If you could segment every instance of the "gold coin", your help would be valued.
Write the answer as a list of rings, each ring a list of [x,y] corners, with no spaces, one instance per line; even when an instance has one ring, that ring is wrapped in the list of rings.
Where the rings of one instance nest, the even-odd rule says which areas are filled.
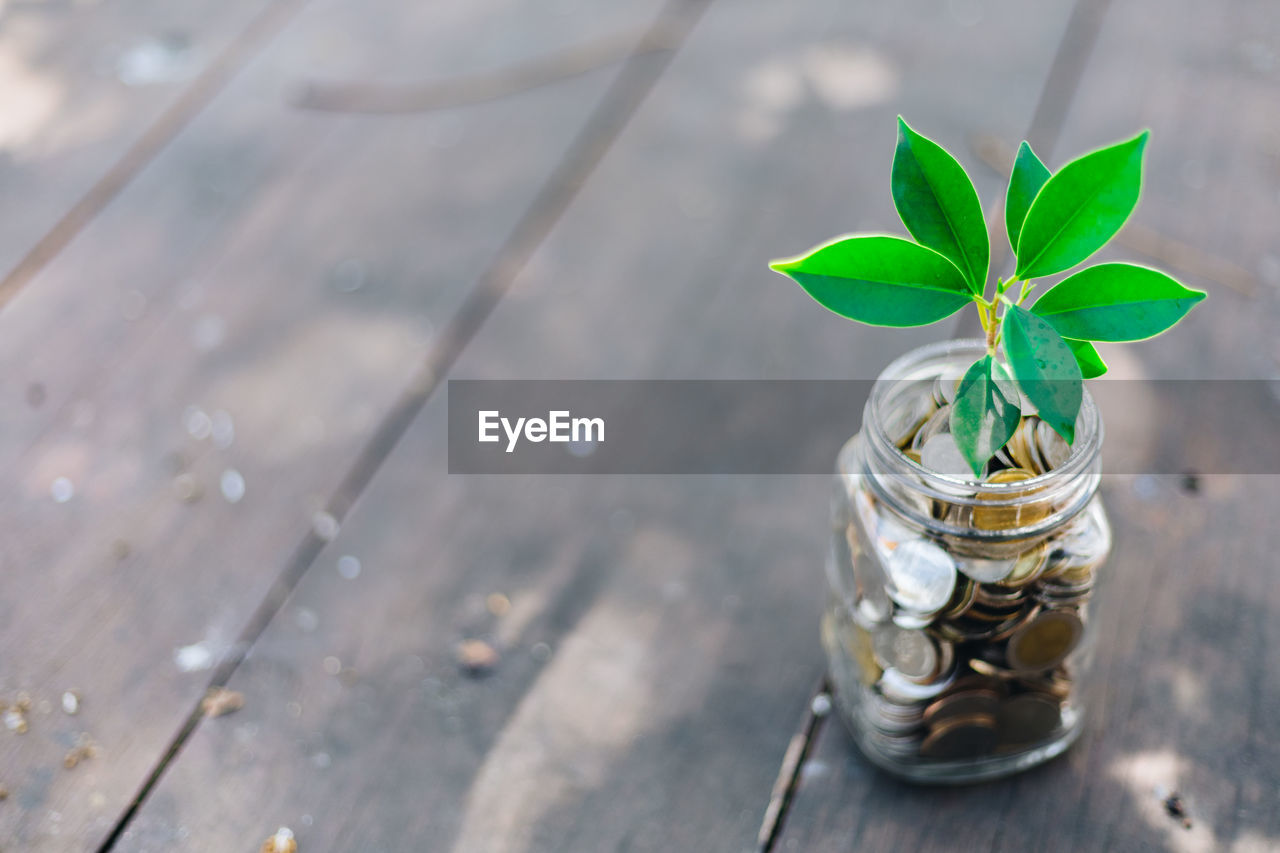
[[[869,687],[876,683],[882,674],[882,670],[876,660],[872,650],[872,641],[870,632],[848,619],[840,619],[833,610],[829,609],[824,612],[820,621],[820,632],[823,645],[827,652],[833,659],[837,657],[837,650],[842,648],[855,665],[855,675],[860,683]]]
[[[1047,565],[1049,549],[1046,544],[1042,543],[1036,547],[1022,553],[1015,561],[1012,571],[1002,580],[996,582],[998,586],[1016,589],[1025,586],[1039,577]]]
[[[995,714],[1000,745],[1029,745],[1049,737],[1061,724],[1061,705],[1056,697],[1043,693],[1027,692],[1010,698],[1001,703]]]
[[[1044,519],[1050,513],[1050,508],[1042,503],[1030,503],[987,507],[981,506],[973,507],[971,517],[973,526],[982,530],[1006,530],[1031,525]],[[999,471],[992,474],[983,481],[987,484],[1010,484],[1026,481],[1037,476],[1034,471],[1023,468],[1012,468]],[[984,494],[979,495],[979,500],[992,501],[1009,501],[1024,497],[1027,493],[1011,490],[998,495]]]
[[[1008,589],[992,584],[979,584],[975,592],[975,602],[996,607],[1011,605],[1025,600],[1025,592],[1019,589]]]
[[[858,678],[864,685],[871,686],[881,677],[882,670],[875,657],[873,650],[871,634],[861,626],[855,623],[850,626],[851,630],[846,634],[846,648],[852,659],[856,662],[858,669]]]
[[[976,688],[952,692],[936,700],[926,707],[923,714],[923,722],[930,728],[949,718],[978,714],[995,715],[999,706],[1000,695],[993,689]]]
[[[1076,646],[1083,632],[1083,624],[1074,613],[1064,610],[1044,610],[1035,618],[1019,629],[1010,637],[1007,650],[1007,660],[1010,667],[1018,671],[1040,671],[1053,668],[1063,661]]]
[[[978,585],[968,579],[958,579],[954,594],[948,607],[939,614],[938,619],[952,619],[963,615],[974,603]]]
[[[989,713],[976,713],[948,718],[933,727],[920,745],[920,756],[928,758],[950,760],[979,757],[990,753],[996,745],[998,740],[995,716]]]

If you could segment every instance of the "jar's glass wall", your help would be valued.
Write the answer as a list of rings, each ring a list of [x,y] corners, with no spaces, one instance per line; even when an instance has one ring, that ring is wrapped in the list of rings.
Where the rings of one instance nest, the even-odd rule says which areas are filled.
[[[975,344],[962,342],[927,349],[890,368],[913,381],[893,380],[889,393],[872,394],[861,433],[848,443],[839,457],[832,498],[832,537],[827,569],[831,596],[821,625],[838,709],[862,750],[876,763],[897,774],[924,781],[957,782],[1001,776],[1036,764],[1062,752],[1079,735],[1094,689],[1091,665],[1099,587],[1112,536],[1096,486],[1100,425],[1085,423],[1070,460],[1034,478],[994,488],[938,480],[884,439],[886,414],[925,384],[973,361]],[[1097,417],[1091,405],[1081,418]]]

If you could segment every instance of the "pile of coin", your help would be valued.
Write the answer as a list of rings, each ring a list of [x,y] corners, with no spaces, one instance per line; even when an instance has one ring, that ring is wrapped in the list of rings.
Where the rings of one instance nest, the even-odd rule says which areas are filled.
[[[950,432],[950,414],[959,379],[939,377],[933,381],[927,393],[910,395],[893,410],[887,419],[886,429],[892,441],[911,460],[932,471],[950,476],[968,479],[973,475]],[[1071,455],[1071,446],[1047,424],[1038,417],[1029,402],[1021,398],[1023,416],[1013,436],[989,463],[983,478],[988,478],[1000,471],[1014,469],[1038,476],[1063,465]]]
[[[939,533],[901,515],[870,491],[865,477],[840,478],[832,565],[834,596],[822,629],[832,667],[838,698],[853,720],[860,742],[890,762],[945,762],[1021,752],[1057,738],[1077,720],[1079,658],[1088,640],[1090,599],[1099,570],[1110,548],[1110,532],[1102,505],[1095,496],[1083,510],[1051,531],[991,548],[978,536],[969,538]],[[1031,413],[985,473],[985,482],[1017,484],[1063,464],[1071,449]],[[947,428],[949,381],[938,381],[928,397],[915,400],[899,424],[899,449],[929,468],[946,442],[955,447]],[[937,508],[933,517],[964,522],[977,531],[1012,530],[1045,518],[1049,508],[1026,508],[1007,498],[988,508],[970,500],[960,516],[955,505]]]

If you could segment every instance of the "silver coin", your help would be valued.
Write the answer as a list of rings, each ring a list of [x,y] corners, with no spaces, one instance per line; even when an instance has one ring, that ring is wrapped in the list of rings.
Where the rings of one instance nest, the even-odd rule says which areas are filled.
[[[899,543],[887,556],[885,567],[889,582],[888,594],[899,606],[920,613],[936,613],[946,607],[953,595],[957,579],[955,562],[943,549],[928,540],[915,539]]]
[[[906,447],[936,409],[934,401],[928,397],[913,397],[904,401],[889,413],[885,421],[885,431],[897,447]]]
[[[935,381],[932,387],[932,396],[938,407],[954,403],[958,392],[958,387],[963,377],[959,374],[951,374],[939,376]]]
[[[912,441],[912,448],[922,452],[925,444],[935,436],[949,433],[950,427],[949,419],[951,410],[949,405],[944,405],[933,413],[921,426]]]
[[[972,470],[959,449],[953,436],[948,433],[939,433],[928,438],[921,448],[921,465],[930,470],[948,476],[966,479],[972,478],[973,474]]]
[[[886,669],[877,685],[882,696],[889,701],[902,705],[908,705],[912,703],[925,703],[944,693],[954,680],[954,673],[949,673],[931,684],[922,684],[909,679],[895,669]],[[923,704],[918,708],[923,714]]]
[[[980,583],[995,583],[1003,580],[1011,574],[1016,564],[1016,559],[999,560],[964,557],[956,559],[958,570],[968,577]]]
[[[1067,529],[1050,540],[1049,564],[1044,574],[1052,576],[1080,568],[1095,567],[1101,564],[1110,552],[1112,541],[1111,530],[1100,502],[1095,499],[1071,524]]]
[[[1057,468],[1066,463],[1071,455],[1072,451],[1071,447],[1047,422],[1039,421],[1035,429],[1035,443],[1041,458],[1049,470]]]
[[[873,649],[882,666],[894,668],[911,680],[931,679],[938,670],[940,652],[936,641],[922,630],[905,630],[896,626],[889,626],[876,633],[873,639]]]

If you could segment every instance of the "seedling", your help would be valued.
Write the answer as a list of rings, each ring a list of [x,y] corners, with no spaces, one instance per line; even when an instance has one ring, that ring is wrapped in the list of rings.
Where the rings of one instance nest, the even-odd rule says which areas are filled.
[[[1161,271],[1130,263],[1103,263],[1072,273],[1026,304],[1043,280],[1078,266],[1105,245],[1124,225],[1140,196],[1143,157],[1149,131],[1084,155],[1052,174],[1024,140],[1018,150],[1005,199],[1005,229],[1016,260],[1014,273],[989,285],[990,246],[979,196],[962,166],[942,146],[912,130],[899,116],[899,134],[890,176],[895,209],[913,240],[883,235],[853,235],[836,238],[801,256],[771,262],[771,268],[794,279],[820,304],[844,317],[870,325],[905,327],[934,324],[973,303],[986,338],[986,352],[961,377],[950,416],[951,433],[976,477],[1012,436],[1021,416],[1020,392],[1044,420],[1071,445],[1083,393],[1083,379],[1101,376],[1108,369],[1091,342],[1137,341],[1158,335],[1182,319],[1207,294],[1187,288]]]

